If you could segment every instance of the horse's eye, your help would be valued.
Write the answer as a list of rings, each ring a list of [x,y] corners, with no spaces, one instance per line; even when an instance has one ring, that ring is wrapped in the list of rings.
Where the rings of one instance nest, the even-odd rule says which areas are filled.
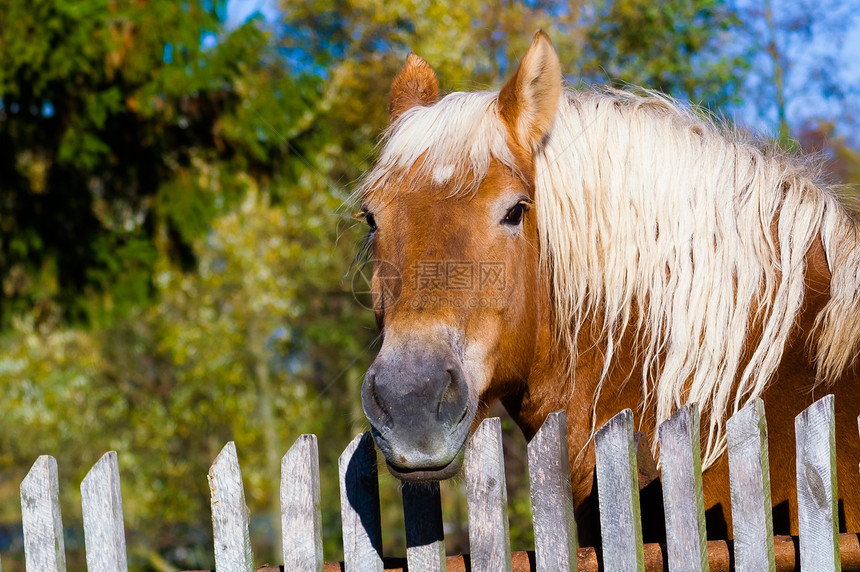
[[[370,228],[370,233],[373,233],[377,228],[373,215],[364,208],[361,209],[361,210],[353,214],[352,217],[358,220],[363,218]]]
[[[529,203],[525,201],[521,201],[509,210],[502,221],[503,224],[514,226],[521,224],[524,213],[529,209]]]

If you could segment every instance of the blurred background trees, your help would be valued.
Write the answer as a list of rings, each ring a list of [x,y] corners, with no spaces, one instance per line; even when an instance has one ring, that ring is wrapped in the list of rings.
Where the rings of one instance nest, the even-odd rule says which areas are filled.
[[[280,457],[301,432],[320,435],[326,560],[340,559],[336,458],[364,423],[359,400],[360,380],[375,351],[377,333],[372,315],[353,294],[350,265],[363,232],[344,205],[354,182],[371,163],[378,135],[386,124],[387,88],[410,50],[432,63],[445,91],[499,88],[539,27],[548,31],[561,56],[569,83],[606,83],[658,89],[740,121],[786,144],[820,151],[834,174],[856,191],[860,176],[857,129],[860,82],[857,2],[615,0],[506,2],[341,0],[254,4],[239,0],[0,0],[0,486],[0,550],[5,570],[21,569],[19,483],[39,453],[58,457],[70,553],[81,544],[78,481],[105,450],[119,451],[131,564],[137,569],[168,570],[212,567],[206,470],[225,441],[237,440],[259,559],[277,561],[277,481]],[[523,549],[531,543],[524,464],[513,456],[508,468],[514,544]],[[463,549],[464,508],[455,482],[443,489],[452,550]],[[403,551],[397,503],[385,513],[387,552]],[[383,496],[397,497],[397,483],[383,474]],[[516,428],[508,421],[504,429],[510,442],[523,444]],[[253,16],[243,23],[227,18],[236,11]],[[69,561],[82,566],[80,550]]]

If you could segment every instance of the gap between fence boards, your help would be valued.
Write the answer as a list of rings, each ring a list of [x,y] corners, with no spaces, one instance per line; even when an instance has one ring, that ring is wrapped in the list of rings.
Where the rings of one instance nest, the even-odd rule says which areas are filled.
[[[799,542],[797,537],[787,536],[774,536],[774,546],[777,572],[795,572],[799,563]],[[839,535],[842,572],[860,572],[860,533],[844,533]],[[710,572],[729,572],[732,561],[731,554],[731,541],[721,541],[707,542]],[[654,543],[644,545],[645,572],[661,572],[669,569],[665,557],[665,546]],[[598,556],[594,548],[587,547],[577,549],[578,571],[583,572],[599,572]],[[518,551],[512,553],[512,572],[530,572],[535,570],[534,551]],[[448,572],[467,572],[471,570],[468,556],[447,556],[446,566]],[[406,558],[383,558],[385,572],[405,572],[406,568]],[[339,572],[345,570],[342,562],[324,564],[324,572]],[[279,566],[265,565],[257,568],[255,572],[278,572],[284,569]],[[185,571],[189,572],[205,572],[203,571]]]

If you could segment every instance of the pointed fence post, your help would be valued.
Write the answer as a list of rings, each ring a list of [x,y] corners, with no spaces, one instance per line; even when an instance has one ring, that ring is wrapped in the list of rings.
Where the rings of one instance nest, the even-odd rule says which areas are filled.
[[[731,496],[731,508],[734,536],[735,567],[739,570],[754,572],[776,572],[774,548],[768,453],[767,428],[763,401],[757,397],[732,416],[726,426]]]
[[[432,572],[444,572],[446,568],[446,561],[439,482],[417,483],[404,482],[402,487],[403,505],[407,551],[407,562],[409,570]]]
[[[223,572],[254,572],[254,568],[249,531],[249,512],[246,504],[242,478],[234,441],[230,441],[223,448],[210,468],[208,478],[210,491],[214,541],[214,550],[216,570]]]
[[[670,571],[709,571],[709,566],[705,525],[700,446],[700,429],[698,404],[693,403],[679,409],[658,428],[659,437],[663,492],[667,539],[667,551]]]
[[[551,413],[528,445],[528,459],[530,482],[530,494],[534,528],[536,569],[540,572],[560,571],[565,570],[576,572],[577,562],[576,527],[573,510],[567,435],[566,412],[562,410]]]
[[[344,560],[346,572],[383,572],[381,527],[376,453],[370,432],[355,437],[339,458],[341,509],[344,549]]]
[[[629,408],[617,414],[600,428],[595,435],[595,449],[601,535],[605,540],[603,544],[603,564],[607,570],[645,571],[639,496],[637,461],[637,448],[634,441],[633,414]]]
[[[471,562],[472,569],[483,571],[511,570],[511,559],[506,485],[501,435],[501,424],[499,418],[488,418],[483,421],[473,435],[467,446],[465,456],[465,468]]]
[[[117,453],[110,450],[90,470],[81,484],[82,506],[86,552],[87,567],[89,572],[123,572],[128,570],[120,482]]]
[[[280,491],[284,570],[323,572],[323,559],[320,504],[320,484],[318,442],[315,435],[307,434],[300,436],[282,459]]]
[[[22,519],[26,570],[30,572],[65,572],[66,568],[61,511],[59,506],[57,461],[51,456],[43,455],[38,458],[21,484]]]
[[[838,522],[837,498],[834,395],[828,395],[814,403],[795,418],[796,446],[796,462],[801,569],[822,572],[841,570]]]

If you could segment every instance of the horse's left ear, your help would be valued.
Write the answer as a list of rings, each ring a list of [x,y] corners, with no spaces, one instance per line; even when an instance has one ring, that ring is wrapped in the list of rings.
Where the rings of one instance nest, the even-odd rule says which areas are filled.
[[[561,94],[562,80],[559,60],[549,38],[542,30],[538,30],[528,50],[515,73],[507,82],[499,93],[499,114],[506,125],[510,134],[523,149],[532,152],[540,145],[553,123]]]
[[[438,82],[434,72],[428,63],[414,53],[410,53],[407,57],[406,64],[394,81],[391,88],[389,100],[389,118],[392,123],[405,111],[416,106],[429,106],[437,102],[439,98]]]

